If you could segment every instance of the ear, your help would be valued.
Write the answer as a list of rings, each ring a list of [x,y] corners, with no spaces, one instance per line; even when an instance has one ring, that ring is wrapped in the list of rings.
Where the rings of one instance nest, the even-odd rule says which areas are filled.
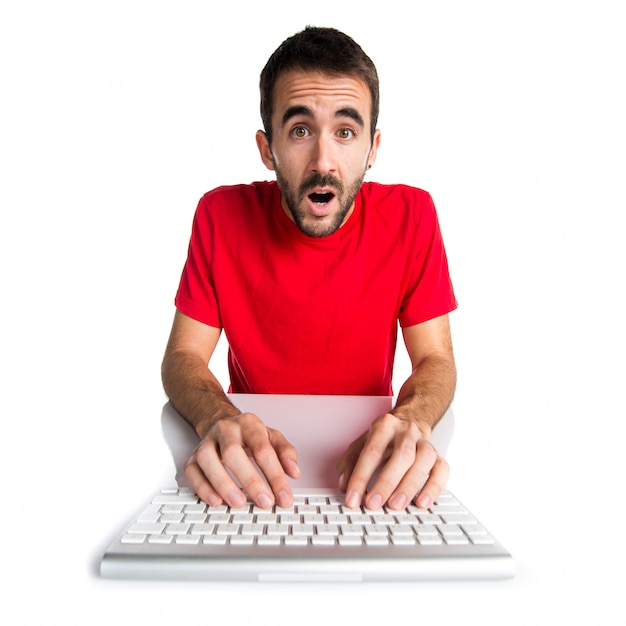
[[[256,141],[259,152],[262,160],[264,164],[268,169],[273,171],[275,169],[274,162],[270,146],[266,135],[264,131],[258,130],[256,134]]]
[[[375,131],[374,137],[368,158],[368,169],[372,167],[376,161],[378,148],[379,148],[381,137],[381,132],[378,128]]]

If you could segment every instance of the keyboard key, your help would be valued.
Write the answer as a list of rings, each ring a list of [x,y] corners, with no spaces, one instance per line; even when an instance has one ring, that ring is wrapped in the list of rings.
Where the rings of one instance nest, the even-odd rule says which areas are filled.
[[[387,537],[389,533],[388,526],[384,525],[374,524],[369,525],[365,527],[366,534],[369,536],[382,536]]]
[[[251,535],[235,535],[230,537],[230,545],[244,545],[248,546],[254,544],[255,537]]]
[[[126,544],[143,544],[147,537],[145,534],[127,534],[129,533],[123,535],[120,539],[121,543]]]
[[[163,545],[171,544],[174,539],[174,535],[157,534],[148,536],[148,543],[153,544],[159,544]]]
[[[444,541],[449,545],[464,545],[469,544],[469,539],[463,534],[461,535],[444,535]]]
[[[350,535],[339,535],[338,540],[339,544],[343,546],[360,546],[363,542],[360,536]]]
[[[439,530],[445,537],[452,536],[465,536],[460,526],[453,524],[444,524],[439,526]]]
[[[292,536],[304,536],[308,537],[314,535],[314,526],[311,524],[301,524],[292,526]]]
[[[319,535],[314,535],[311,539],[311,543],[316,546],[335,546],[335,537],[331,536]]]
[[[315,505],[325,505],[328,503],[326,497],[320,496],[321,497],[313,496],[309,496],[307,500],[308,504]]]
[[[389,538],[386,536],[380,536],[367,534],[364,539],[366,544],[372,546],[385,546],[389,545]]]
[[[186,545],[197,545],[200,541],[202,537],[195,535],[178,535],[175,539],[177,544]]]
[[[437,534],[436,536],[430,535],[418,535],[417,540],[420,545],[427,546],[438,545],[442,545],[443,541],[441,537]]]
[[[317,525],[315,528],[317,535],[322,536],[339,536],[339,526],[335,524],[323,524],[321,525]]]
[[[166,534],[177,535],[187,534],[189,531],[191,526],[190,524],[176,523],[168,524],[165,530]]]
[[[268,524],[267,527],[267,536],[284,536],[288,534],[289,530],[289,526],[285,524]]]
[[[204,544],[211,545],[225,545],[228,539],[227,535],[217,535],[213,534],[204,536],[202,540]]]
[[[436,525],[443,523],[439,516],[431,514],[421,514],[417,516],[419,520],[419,522],[423,524]]]
[[[238,534],[240,527],[238,524],[224,523],[222,524],[218,524],[215,531],[216,535],[226,536],[230,536]]]
[[[314,505],[297,505],[296,508],[296,512],[301,515],[306,514],[318,514],[319,510],[319,507]]]
[[[207,507],[203,502],[199,504],[189,504],[184,506],[184,512],[187,514],[202,514],[206,513]]]
[[[284,544],[287,546],[303,546],[308,545],[308,538],[305,536],[293,535],[289,535],[284,538]]]
[[[420,524],[413,527],[414,530],[418,536],[439,536],[439,533],[437,529],[437,526],[428,524]]]
[[[152,503],[155,504],[197,504],[199,499],[194,495],[188,495],[184,496],[174,495],[161,494],[154,497]]]
[[[364,533],[363,529],[361,525],[351,524],[341,525],[341,534],[344,536],[362,536]]]
[[[244,524],[242,527],[242,534],[253,536],[261,536],[264,531],[264,525],[258,524]]]
[[[399,535],[393,534],[391,538],[392,543],[397,546],[402,546],[415,545],[416,540],[413,535],[409,536]]]
[[[176,524],[181,523],[184,517],[182,513],[168,513],[161,516],[160,522],[170,524]]]
[[[133,524],[128,530],[127,533],[132,534],[139,534],[146,535],[156,533],[161,533],[165,530],[166,525],[162,523],[152,523],[141,522]]]
[[[192,525],[190,530],[191,534],[198,535],[209,535],[214,533],[216,526],[215,524],[201,523],[197,523]]]
[[[257,545],[262,546],[276,546],[281,545],[281,537],[277,535],[263,535],[257,538]]]

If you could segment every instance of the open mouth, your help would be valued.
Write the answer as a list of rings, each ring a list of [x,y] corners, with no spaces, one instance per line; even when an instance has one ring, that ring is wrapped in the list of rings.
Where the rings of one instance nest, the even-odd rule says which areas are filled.
[[[335,196],[333,193],[329,192],[323,193],[319,193],[315,192],[308,195],[308,197],[311,201],[313,203],[319,206],[323,206],[329,203]]]

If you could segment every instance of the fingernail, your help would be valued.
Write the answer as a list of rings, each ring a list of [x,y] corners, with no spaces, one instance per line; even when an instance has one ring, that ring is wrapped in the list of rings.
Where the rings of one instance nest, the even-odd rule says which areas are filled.
[[[360,505],[361,499],[361,495],[354,491],[352,491],[346,495],[346,505],[350,508],[356,508]]]
[[[278,494],[277,498],[279,505],[280,506],[284,508],[291,506],[292,502],[292,498],[290,494],[286,491],[282,491]]]
[[[416,501],[418,507],[422,509],[429,509],[432,503],[432,500],[428,494],[420,494]]]
[[[257,498],[257,501],[260,507],[264,509],[270,509],[273,505],[273,500],[269,495],[265,493],[261,493]]]
[[[209,504],[209,506],[216,507],[220,506],[222,503],[222,499],[218,496],[213,494],[209,494],[207,497],[207,504]]]
[[[373,510],[377,510],[381,508],[383,501],[382,497],[378,494],[374,492],[367,500],[367,508]]]
[[[406,508],[407,499],[404,494],[398,494],[394,496],[389,500],[389,506],[393,509],[398,510]]]
[[[240,508],[244,506],[246,502],[246,497],[240,492],[232,492],[227,499],[229,506],[233,508]]]
[[[338,486],[341,491],[345,491],[347,484],[347,478],[345,472],[339,475],[338,483]]]
[[[293,478],[299,478],[301,474],[301,471],[299,467],[295,461],[292,461],[291,465],[290,476]]]

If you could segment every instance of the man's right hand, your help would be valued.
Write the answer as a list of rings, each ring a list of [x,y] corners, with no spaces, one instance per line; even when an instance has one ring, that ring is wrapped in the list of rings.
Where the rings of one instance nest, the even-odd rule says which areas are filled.
[[[292,506],[293,496],[287,477],[297,478],[301,475],[297,463],[297,451],[279,431],[266,427],[259,417],[251,413],[243,413],[231,417],[220,419],[211,426],[193,452],[185,467],[185,476],[197,495],[211,506],[219,506],[224,501],[233,508],[243,507],[247,500],[245,493],[261,508],[270,508],[275,502],[282,507]]]

